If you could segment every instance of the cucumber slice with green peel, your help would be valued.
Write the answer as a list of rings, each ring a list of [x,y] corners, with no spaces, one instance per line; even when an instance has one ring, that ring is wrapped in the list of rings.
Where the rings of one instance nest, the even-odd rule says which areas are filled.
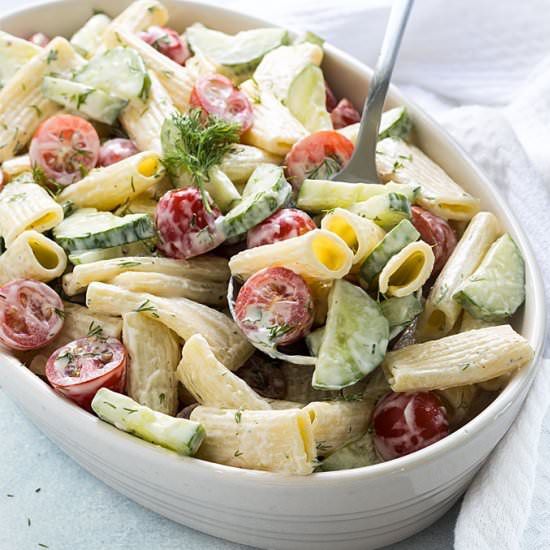
[[[151,216],[145,214],[131,214],[120,217],[116,216],[109,212],[98,212],[95,208],[81,209],[63,220],[53,231],[55,240],[67,251],[71,253],[81,250],[89,250],[99,248],[107,248],[156,237],[154,226]]]
[[[312,356],[318,356],[319,351],[324,335],[325,331],[325,327],[323,326],[309,333],[305,338],[306,344],[308,349]]]
[[[96,394],[91,405],[94,412],[103,420],[111,424],[117,428],[147,441],[176,452],[182,455],[191,456],[196,453],[206,435],[204,428],[200,423],[186,419],[173,417],[153,410],[148,407],[141,405],[129,397],[102,387]]]
[[[379,242],[362,264],[359,273],[359,281],[362,287],[366,289],[375,284],[378,276],[390,258],[409,244],[415,242],[420,237],[419,233],[409,220],[402,220],[399,224],[386,234],[383,239]]]
[[[361,438],[348,444],[337,450],[321,462],[315,472],[333,471],[358,468],[380,463],[381,461],[376,452],[372,433],[367,431]]]
[[[412,215],[410,203],[406,196],[399,193],[391,192],[387,194],[375,196],[363,202],[356,203],[350,207],[350,211],[363,217],[368,218],[388,232],[403,220],[410,220]]]
[[[61,206],[62,206],[64,215],[65,218],[73,214],[77,209],[76,205],[72,202],[72,201],[68,200],[64,202],[63,202]]]
[[[364,290],[342,279],[336,280],[329,295],[327,320],[311,385],[316,389],[324,389],[337,390],[354,384],[376,368],[384,359],[389,339],[389,324],[378,304]]]
[[[390,325],[390,341],[401,332],[423,311],[423,307],[419,298],[415,294],[411,294],[403,297],[392,297],[384,301],[380,304],[383,313]]]
[[[408,138],[411,132],[413,124],[406,108],[401,106],[387,111],[382,114],[379,132],[379,140],[389,137],[404,139]]]
[[[227,213],[220,221],[224,234],[228,237],[233,237],[242,234],[263,221],[273,213],[287,203],[292,194],[292,187],[285,179],[282,167],[271,164],[260,164],[254,171],[243,191],[241,202]]]
[[[95,57],[76,73],[74,80],[90,87],[98,89],[123,99],[146,98],[149,92],[151,81],[142,58],[134,49],[117,47],[108,50],[102,55]]]
[[[68,256],[69,260],[73,265],[77,265],[111,259],[118,258],[142,256],[151,256],[156,246],[156,239],[147,239],[145,240],[107,248],[100,248],[74,252]]]
[[[217,70],[221,73],[232,79],[235,83],[239,83],[249,78],[263,58],[268,52],[282,45],[287,44],[289,40],[288,33],[285,29],[277,28],[261,28],[240,32],[235,35],[231,35],[209,29],[198,23],[186,29],[185,37],[189,46],[194,53],[202,55],[213,61],[217,66]]]
[[[128,104],[128,100],[116,97],[98,89],[76,82],[64,79],[51,77],[44,77],[42,88],[42,92],[45,97],[68,108],[79,112],[96,121],[111,125],[114,124],[122,109]]]
[[[409,184],[399,184],[391,181],[386,184],[358,183],[349,183],[330,180],[323,180],[305,179],[300,189],[297,201],[297,207],[312,213],[317,213],[336,208],[350,208],[356,203],[362,202],[378,195],[386,195],[393,192],[403,195],[412,203],[420,193],[420,186]]]
[[[453,299],[463,307],[472,317],[486,321],[500,322],[512,316],[525,300],[525,266],[522,254],[510,235],[506,233],[493,243],[479,266],[472,275],[464,281],[453,295]]]
[[[308,131],[312,133],[323,130],[333,130],[333,125],[330,115],[326,109],[326,97],[324,76],[321,69],[317,66],[313,64],[309,64],[293,79],[290,85],[286,102],[286,106],[294,116]]]

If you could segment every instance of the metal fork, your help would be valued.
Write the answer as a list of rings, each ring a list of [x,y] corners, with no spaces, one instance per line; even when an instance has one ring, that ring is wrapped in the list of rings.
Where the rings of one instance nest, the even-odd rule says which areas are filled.
[[[368,96],[365,103],[360,123],[360,127],[353,155],[347,165],[340,171],[332,176],[332,180],[354,183],[380,183],[376,168],[376,148],[381,117],[385,100],[391,77],[401,42],[414,0],[394,0],[391,10],[381,49],[372,78]]]

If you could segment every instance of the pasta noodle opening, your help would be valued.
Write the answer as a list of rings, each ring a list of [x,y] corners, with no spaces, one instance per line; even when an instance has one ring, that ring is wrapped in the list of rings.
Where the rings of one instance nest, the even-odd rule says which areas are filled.
[[[400,286],[398,287],[406,286],[416,280],[423,268],[425,260],[424,254],[421,252],[416,252],[409,257],[390,277],[388,283],[389,286]]]
[[[358,246],[358,240],[357,235],[354,229],[343,217],[337,216],[332,216],[327,223],[325,229],[334,233],[341,237],[355,254],[357,250]]]
[[[331,270],[336,271],[342,268],[346,261],[348,259],[344,250],[328,236],[324,235],[317,235],[312,241],[312,249],[316,259],[328,269]]]
[[[445,330],[446,323],[447,319],[445,313],[438,309],[434,309],[430,315],[427,321],[427,327],[435,332],[439,332]]]
[[[59,263],[59,259],[57,255],[53,250],[49,248],[39,241],[31,238],[28,242],[31,249],[35,257],[42,267],[49,270],[55,269]]]
[[[157,172],[159,164],[157,159],[153,157],[149,157],[142,160],[137,167],[138,171],[142,176],[147,177],[151,177]]]
[[[54,224],[58,223],[57,216],[51,212],[44,215],[38,219],[32,222],[27,228],[28,229],[41,228],[39,227],[49,226],[53,223]]]
[[[311,414],[308,416],[297,415],[297,419],[298,429],[302,440],[304,445],[304,449],[306,456],[306,461],[308,462],[313,461],[316,457],[312,450],[315,450],[315,444],[313,440],[311,425],[312,421]]]

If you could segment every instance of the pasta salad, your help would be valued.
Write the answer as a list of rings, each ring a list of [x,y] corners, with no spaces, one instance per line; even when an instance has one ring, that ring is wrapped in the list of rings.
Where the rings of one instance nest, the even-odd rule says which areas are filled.
[[[235,467],[298,475],[366,466],[410,454],[446,437],[480,412],[534,355],[529,343],[508,324],[525,299],[525,268],[521,252],[493,215],[415,145],[413,123],[405,107],[392,108],[383,114],[376,156],[381,184],[336,182],[329,179],[351,159],[361,116],[348,98],[337,99],[323,76],[323,42],[311,33],[298,38],[279,28],[261,28],[228,35],[198,23],[177,30],[167,26],[169,13],[157,0],[138,0],[115,18],[96,13],[69,40],[37,33],[25,39],[0,31],[0,344],[61,395],[119,429],[177,453]]]

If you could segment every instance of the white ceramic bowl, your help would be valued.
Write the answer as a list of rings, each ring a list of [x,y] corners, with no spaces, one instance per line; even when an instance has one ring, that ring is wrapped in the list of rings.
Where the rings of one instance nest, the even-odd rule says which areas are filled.
[[[516,326],[537,352],[533,363],[516,377],[493,403],[471,422],[445,439],[419,452],[387,463],[353,470],[315,474],[309,477],[293,477],[233,468],[181,457],[116,430],[62,398],[13,358],[0,352],[0,383],[39,428],[81,465],[107,484],[139,503],[167,517],[201,531],[237,542],[264,548],[338,550],[376,548],[402,539],[430,525],[452,506],[516,417],[533,379],[543,343],[545,318],[543,286],[531,249],[523,232],[492,184],[488,182],[462,151],[437,124],[393,89],[389,104],[407,104],[415,123],[417,141],[420,147],[467,190],[481,199],[483,207],[494,212],[522,249],[527,267],[527,300]],[[91,14],[93,8],[115,15],[130,2],[122,0],[80,0],[76,2],[53,2],[0,16],[0,28],[21,36],[40,30],[49,34],[70,36]],[[167,1],[172,25],[180,29],[196,20],[228,33],[268,24],[224,9],[194,3]],[[370,70],[334,47],[328,46],[323,69],[338,95],[344,94],[360,106],[368,88]]]

